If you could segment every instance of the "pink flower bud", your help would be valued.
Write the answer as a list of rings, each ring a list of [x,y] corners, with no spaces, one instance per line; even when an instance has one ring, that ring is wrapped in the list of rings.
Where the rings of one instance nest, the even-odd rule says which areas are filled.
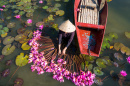
[[[42,2],[44,1],[40,0],[39,3],[44,3]]]
[[[32,23],[32,21],[33,20],[29,19],[28,18],[27,23]]]
[[[14,16],[18,19],[22,16],[19,15]]]

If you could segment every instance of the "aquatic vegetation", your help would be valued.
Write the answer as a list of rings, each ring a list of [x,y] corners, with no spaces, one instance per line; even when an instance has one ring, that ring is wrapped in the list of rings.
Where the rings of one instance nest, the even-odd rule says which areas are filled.
[[[129,48],[125,46],[124,47],[120,47],[122,48],[120,49],[123,54],[125,54],[128,50],[129,52]]]
[[[127,59],[126,57],[128,63],[130,64],[130,55]]]
[[[49,21],[53,21],[54,20],[53,15],[50,14],[48,17],[48,19]]]
[[[48,9],[48,6],[44,6],[41,8],[45,9]]]
[[[57,3],[53,6],[56,7],[61,7],[61,4]]]
[[[8,20],[12,18],[11,16],[7,16],[6,19]]]
[[[95,77],[94,82],[98,85],[100,86],[103,85],[103,81],[102,83],[101,78],[97,77]]]
[[[119,53],[114,53],[114,57],[120,61],[121,60],[123,60],[123,56]]]
[[[120,70],[120,74],[123,76],[127,76],[127,75],[126,71],[122,70],[121,72]]]
[[[19,41],[27,38],[24,34],[20,34],[15,37],[15,41]]]
[[[31,2],[31,0],[21,0],[21,2],[28,3],[26,2]]]
[[[94,61],[96,58],[97,57],[86,55],[85,58],[87,61]]]
[[[56,10],[56,15],[62,16],[66,13],[62,10],[58,10],[57,12]]]
[[[33,13],[31,12],[27,12],[26,15],[26,17],[32,17],[33,15]]]
[[[32,23],[28,23],[26,20],[25,24],[28,26],[32,26]]]
[[[105,64],[111,66],[112,65],[112,61],[109,59],[109,56],[105,56],[104,55],[103,60],[107,63]]]
[[[113,64],[115,67],[119,67],[119,64],[117,62],[113,62]]]
[[[50,26],[56,30],[60,30],[58,28],[58,24],[52,24],[54,25]]]
[[[5,34],[1,34],[1,37],[6,37],[8,33],[3,33]]]
[[[43,21],[43,22],[47,23],[49,21],[48,18],[44,18]]]
[[[99,58],[96,60],[96,63],[99,67],[104,68],[106,68],[106,64],[105,66],[106,63],[103,59]]]
[[[125,32],[125,36],[129,39],[130,39],[130,32]]]
[[[113,0],[106,0],[107,2],[111,2]]]
[[[10,22],[12,23],[8,23],[7,26],[9,28],[13,28],[17,25],[16,24],[15,22]]]
[[[19,78],[18,78],[13,82],[15,83],[14,86],[22,86],[24,82],[23,79]]]
[[[50,24],[51,26],[55,23],[53,22],[49,22],[49,26]]]
[[[102,72],[100,67],[95,67],[94,66],[93,71],[97,76],[101,76],[105,73]]]
[[[12,60],[8,60],[7,62],[6,60],[6,65],[8,66],[12,64]]]
[[[54,0],[57,1],[62,1],[60,0]]]
[[[8,55],[12,53],[13,53],[14,49],[15,51],[15,46],[13,45],[12,47],[11,44],[7,45],[2,49],[2,55]]]
[[[4,59],[4,55],[0,55],[0,62]]]
[[[21,15],[15,15],[17,16],[13,16],[16,17],[17,19],[21,18]]]
[[[10,36],[8,36],[3,40],[3,44],[6,45],[10,44],[14,41],[14,37]]]
[[[44,25],[44,22],[40,21],[41,22],[37,22],[36,25],[38,28],[40,25]]]
[[[0,35],[7,33],[9,30],[7,27],[3,27],[3,25],[0,25]]]
[[[41,0],[39,0],[39,3],[43,3],[43,1]]]
[[[24,53],[19,53],[21,54],[17,56],[15,61],[16,65],[21,67],[26,65],[28,62],[28,57],[30,56],[26,55],[24,57]]]
[[[118,51],[122,48],[120,47],[124,47],[125,46],[121,43],[117,42],[115,43],[114,44],[114,49]]]
[[[31,48],[28,44],[27,46],[27,42],[26,42],[22,44],[21,48],[24,50],[29,50]]]
[[[23,34],[24,33],[26,29],[24,28],[21,28],[17,29],[17,31],[18,34]]]
[[[118,35],[116,33],[112,32],[108,34],[110,35],[109,36],[112,38],[118,39]]]
[[[109,42],[105,41],[103,41],[102,45],[102,49],[110,48],[110,46]]]
[[[2,73],[2,77],[6,77],[10,74],[10,70],[8,69],[4,70]]]
[[[113,38],[111,36],[105,35],[103,41],[107,41],[111,42]]]

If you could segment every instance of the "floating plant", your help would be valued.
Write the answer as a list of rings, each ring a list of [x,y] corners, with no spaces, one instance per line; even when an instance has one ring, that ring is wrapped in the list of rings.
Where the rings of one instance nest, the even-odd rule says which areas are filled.
[[[56,30],[58,30],[58,24],[53,24],[52,27],[53,28]]]
[[[123,56],[119,53],[114,53],[114,57],[120,61],[121,60],[123,60]]]
[[[130,32],[125,32],[125,36],[129,39],[130,39]]]
[[[69,0],[62,0],[65,2],[69,2]]]
[[[96,58],[93,56],[86,55],[85,58],[87,61],[94,61]]]
[[[99,58],[96,60],[96,63],[99,67],[104,68],[106,68],[106,64],[105,66],[106,63],[103,59]]]
[[[23,16],[22,15],[26,13],[24,11],[20,11],[19,14],[19,15]]]
[[[6,77],[10,74],[10,70],[8,69],[4,70],[2,73],[2,77]]]
[[[28,55],[25,55],[24,57],[24,53],[19,53],[21,54],[17,56],[15,61],[16,65],[20,67],[25,66],[28,62]]]
[[[53,6],[56,7],[61,7],[61,4],[57,3]]]
[[[43,22],[47,23],[49,21],[48,18],[44,18],[43,21]]]
[[[60,0],[54,0],[57,1],[62,1]]]
[[[3,34],[7,33],[9,30],[7,27],[3,27],[3,25],[0,25],[0,35]]]
[[[27,42],[26,42],[22,44],[21,48],[24,50],[28,50],[32,47],[28,45],[27,46]]]
[[[112,61],[109,59],[109,56],[105,56],[104,55],[103,60],[107,63],[105,64],[111,66],[112,65]]]
[[[114,39],[114,38],[117,39],[118,39],[118,35],[116,33],[112,32],[108,34],[110,35],[109,36]]]
[[[103,41],[107,41],[111,42],[113,38],[107,35],[105,35]]]
[[[12,23],[8,23],[7,26],[9,28],[13,28],[17,25],[16,24],[15,22],[10,22]]]
[[[120,49],[123,54],[125,54],[128,50],[129,52],[129,48],[125,46],[124,47],[120,47],[122,48]]]
[[[11,44],[7,45],[2,49],[2,55],[8,55],[12,53],[13,53],[14,49],[15,51],[15,46],[13,45],[12,47]]]
[[[24,39],[28,37],[24,36],[26,35],[20,34],[15,37],[15,41],[19,41]]]
[[[26,15],[26,17],[32,17],[33,15],[33,13],[31,12],[27,12]]]
[[[41,22],[37,22],[36,25],[38,28],[40,25],[44,25],[44,22],[40,21]]]
[[[14,41],[14,37],[10,36],[8,36],[3,40],[3,44],[6,45],[10,44]]]
[[[26,29],[24,28],[21,28],[17,29],[17,31],[18,34],[23,34],[24,33]]]
[[[56,15],[62,16],[66,13],[62,10],[58,10],[57,12],[56,10]]]
[[[4,55],[0,55],[0,62],[4,59]]]
[[[105,73],[102,72],[100,67],[95,67],[94,66],[93,71],[97,76],[101,76]]]
[[[9,16],[5,18],[8,20],[12,18],[13,17]]]
[[[41,8],[45,9],[48,9],[48,6],[44,6]]]
[[[24,81],[22,80],[24,79],[18,78],[13,82],[15,83],[14,86],[22,86]]]
[[[102,49],[110,48],[110,46],[109,42],[105,41],[103,41],[102,45]]]
[[[54,20],[53,15],[50,14],[48,17],[48,19],[49,21],[53,21]]]
[[[121,43],[117,42],[115,43],[114,44],[114,49],[118,51],[122,48],[120,47],[124,47],[125,46]]]
[[[1,34],[1,37],[6,37],[8,33],[3,33],[5,34]]]

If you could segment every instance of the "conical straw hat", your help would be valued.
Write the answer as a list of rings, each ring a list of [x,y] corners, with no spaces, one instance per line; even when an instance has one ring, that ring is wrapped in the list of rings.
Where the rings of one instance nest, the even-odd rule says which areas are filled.
[[[76,29],[74,25],[68,20],[66,20],[66,21],[62,23],[59,27],[59,31],[60,30],[64,32],[74,32]]]

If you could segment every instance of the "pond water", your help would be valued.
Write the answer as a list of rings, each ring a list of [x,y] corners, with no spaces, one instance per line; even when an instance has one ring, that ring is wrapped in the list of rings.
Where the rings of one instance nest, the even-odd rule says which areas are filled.
[[[5,57],[0,63],[0,72],[8,68],[10,69],[10,74],[6,77],[4,77],[0,78],[0,86],[13,86],[14,82],[14,80],[18,77],[23,79],[24,81],[23,86],[76,86],[72,82],[66,79],[65,79],[64,83],[60,83],[60,82],[53,79],[52,76],[54,76],[50,73],[45,73],[41,75],[38,75],[36,71],[32,72],[30,68],[30,67],[32,63],[25,65],[27,66],[20,67],[16,66],[15,61],[16,57],[22,52],[27,53],[29,53],[29,51],[24,51],[20,48],[16,48],[14,52],[12,54],[5,56]],[[106,29],[105,34],[107,34],[111,32],[113,32],[117,33],[118,37],[118,39],[113,40],[111,43],[112,46],[115,42],[120,42],[122,43],[129,48],[130,48],[130,39],[126,38],[124,33],[127,31],[130,31],[130,24],[129,26],[130,20],[130,16],[129,18],[130,12],[129,10],[130,6],[130,0],[114,0],[108,3],[108,16]],[[101,86],[119,86],[117,79],[115,82],[110,75],[110,70],[114,70],[117,75],[121,70],[125,70],[126,71],[128,75],[126,76],[127,80],[130,80],[130,67],[129,69],[130,64],[126,62],[126,55],[122,54],[124,59],[125,60],[120,62],[116,60],[119,64],[127,63],[121,68],[117,68],[113,66],[108,66],[108,67],[103,69],[103,70],[105,74],[99,78],[103,78],[102,79],[107,76],[108,76],[107,78],[103,80],[103,85]],[[50,4],[53,5],[56,3],[60,3],[61,5],[62,6],[58,8],[65,11],[65,15],[61,16],[54,16],[54,23],[59,25],[65,20],[70,19],[71,22],[74,22],[74,15],[73,10],[74,4],[74,0],[69,0],[69,2],[62,2],[64,1],[57,2],[53,0],[47,0],[53,2]],[[40,8],[34,11],[33,19],[33,22],[34,24],[39,21],[43,21],[43,19],[48,17],[50,13],[47,12],[41,8]],[[22,23],[17,19],[13,17],[13,18],[9,20],[5,20],[6,23],[12,22],[16,22],[16,27],[11,29],[10,28],[10,32],[8,32],[8,36],[13,36],[14,38],[17,34],[16,30],[19,28],[24,27],[20,24]],[[106,49],[101,56],[109,56],[112,58],[114,58],[113,54],[116,52],[121,53],[120,51],[110,50],[111,49]],[[47,28],[45,28],[49,30],[44,30],[52,37],[57,37],[57,31],[53,30],[49,31],[51,30]],[[14,10],[10,9],[6,12],[3,12],[2,16],[0,14],[0,19],[3,16],[8,16],[8,14],[14,16],[16,16],[11,12]],[[13,60],[13,62],[10,66],[6,66],[5,64],[7,60]],[[28,27],[25,29],[35,30],[35,25]],[[30,18],[26,18],[23,14],[22,19],[24,21],[25,21]],[[4,46],[2,42],[1,43],[0,51],[1,51]],[[46,0],[44,0],[44,4],[40,4],[39,3],[40,7],[44,6],[46,2],[45,2]],[[12,78],[9,82],[9,80],[12,75],[14,76]],[[49,23],[46,23],[45,26],[48,25],[50,26]],[[14,75],[14,73],[17,68],[19,68],[18,69]],[[95,84],[91,85],[94,86],[98,86]],[[3,22],[2,24],[6,26],[5,22],[4,24]],[[2,40],[5,38],[1,38]],[[0,52],[0,56],[2,53]],[[38,1],[40,0],[36,0]],[[53,31],[53,35],[52,33]]]

